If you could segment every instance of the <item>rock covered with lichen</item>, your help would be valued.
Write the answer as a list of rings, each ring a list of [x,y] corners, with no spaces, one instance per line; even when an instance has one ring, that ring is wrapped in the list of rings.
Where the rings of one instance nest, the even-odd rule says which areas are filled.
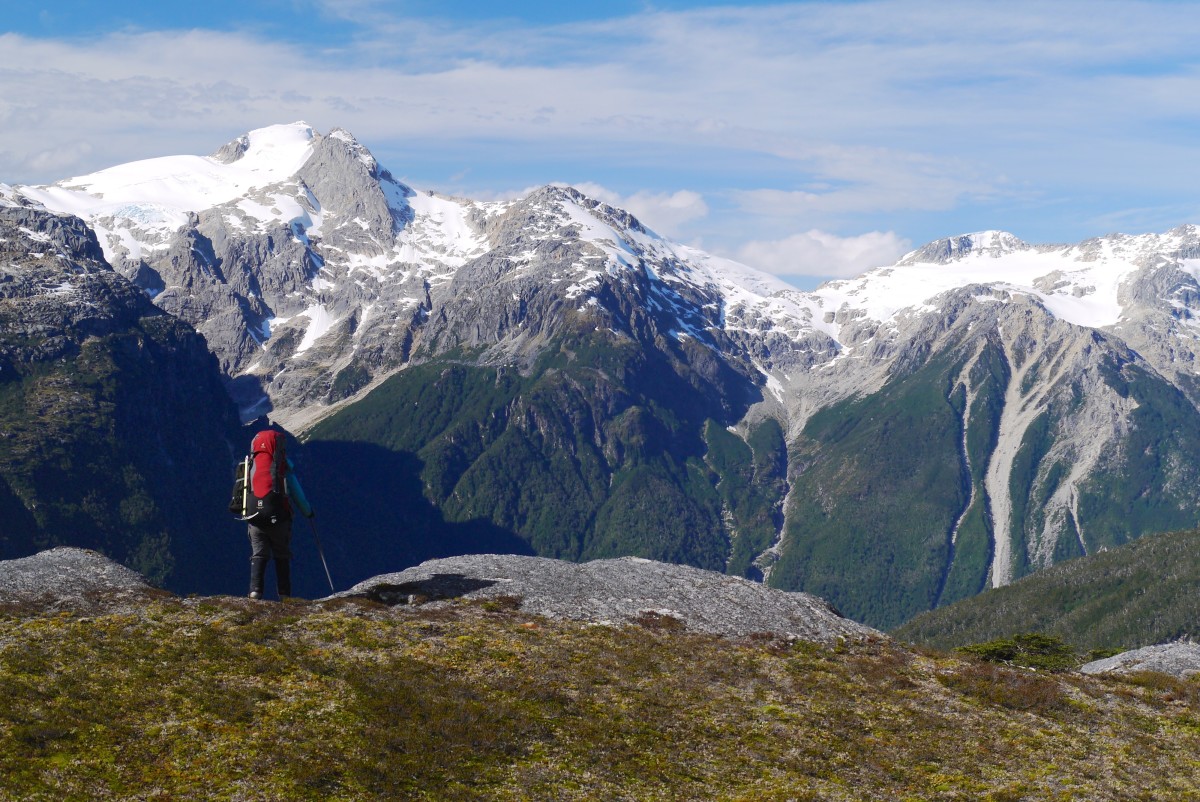
[[[142,575],[92,550],[59,546],[28,557],[0,562],[0,609],[36,610],[41,612],[82,611],[128,606],[165,593],[150,585]]]
[[[730,636],[766,633],[820,642],[883,636],[878,631],[843,617],[830,603],[810,594],[776,590],[748,580],[711,571],[631,557],[574,563],[554,559],[511,555],[469,555],[428,561],[415,567],[365,580],[339,596],[363,596],[388,604],[427,604],[458,598],[506,602],[524,612],[548,617],[617,624],[632,622]]]
[[[1180,641],[1170,643],[1154,645],[1120,653],[1114,656],[1090,662],[1081,666],[1080,671],[1089,674],[1127,674],[1150,671],[1167,674],[1181,678],[1186,678],[1200,674],[1200,644]]]

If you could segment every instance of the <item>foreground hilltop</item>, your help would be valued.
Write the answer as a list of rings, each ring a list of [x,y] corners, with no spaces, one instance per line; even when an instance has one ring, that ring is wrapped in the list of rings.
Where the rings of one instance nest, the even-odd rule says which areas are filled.
[[[361,599],[386,606],[407,605],[441,609],[447,602],[472,601],[547,617],[614,625],[651,622],[657,626],[724,636],[747,636],[760,633],[821,643],[886,637],[878,631],[847,619],[825,601],[807,594],[772,590],[757,583],[712,572],[636,558],[596,561],[580,565],[557,560],[511,555],[471,555],[430,561],[404,571],[376,576],[328,599]],[[0,562],[0,609],[48,612],[126,611],[145,601],[169,595],[153,587],[143,576],[91,550],[60,547],[26,558]]]
[[[434,799],[439,800],[724,800],[999,799],[1179,800],[1200,794],[1193,763],[1200,746],[1197,685],[1154,674],[1115,678],[1043,674],[906,648],[876,635],[824,644],[772,636],[724,637],[685,631],[666,616],[643,616],[636,624],[613,626],[524,614],[510,598],[424,600],[390,606],[359,596],[279,605],[232,597],[178,598],[155,592],[138,577],[85,552],[58,550],[17,564],[0,563],[5,600],[0,631],[0,798],[113,798],[312,800]],[[71,603],[41,607],[61,587]],[[49,568],[69,573],[57,585]]]

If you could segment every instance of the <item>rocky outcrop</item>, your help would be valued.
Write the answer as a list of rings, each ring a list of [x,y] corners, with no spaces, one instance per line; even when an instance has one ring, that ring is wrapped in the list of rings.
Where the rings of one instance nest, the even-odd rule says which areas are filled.
[[[639,621],[649,625],[670,626],[726,636],[743,636],[762,633],[820,642],[885,636],[873,629],[845,618],[826,601],[807,594],[774,590],[754,582],[710,571],[636,558],[597,560],[580,564],[544,558],[503,555],[472,555],[428,561],[405,571],[378,576],[358,584],[335,597],[362,596],[388,604],[426,604],[454,598],[507,601],[525,612],[549,617],[617,624]]]
[[[946,264],[970,254],[983,254],[994,257],[1016,252],[1029,250],[1033,247],[1007,232],[997,231],[988,231],[973,234],[944,238],[927,244],[907,255],[901,260],[900,264],[916,264],[923,263]]]
[[[155,589],[138,573],[115,562],[92,550],[60,546],[26,558],[0,561],[0,611],[9,610],[22,612],[97,611],[127,608],[151,598],[165,596],[163,591]]]
[[[1200,644],[1185,642],[1174,642],[1135,649],[1107,658],[1087,663],[1080,668],[1081,672],[1089,674],[1128,674],[1146,671],[1164,673],[1183,679],[1200,674]]]
[[[631,623],[735,637],[762,634],[819,642],[887,637],[882,633],[842,617],[828,602],[808,594],[775,591],[753,582],[703,570],[635,558],[593,561],[581,564],[543,558],[508,555],[470,555],[429,561],[404,571],[377,576],[327,598],[365,598],[389,605],[438,605],[458,598],[489,602],[534,615],[617,625]],[[25,558],[0,561],[0,609],[43,612],[124,609],[148,599],[170,595],[150,585],[142,575],[92,550],[60,546]]]

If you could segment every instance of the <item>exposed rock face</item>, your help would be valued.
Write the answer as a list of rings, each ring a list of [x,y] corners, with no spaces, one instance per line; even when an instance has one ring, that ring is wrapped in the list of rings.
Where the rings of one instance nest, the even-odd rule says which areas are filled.
[[[223,387],[218,366],[202,338],[186,324],[164,312],[106,263],[94,234],[78,218],[53,214],[43,209],[0,203],[0,519],[0,557],[18,557],[59,544],[97,549],[179,589],[196,589],[212,560],[211,536],[229,525],[216,499],[227,492],[237,415]]]
[[[522,611],[539,615],[607,623],[623,623],[638,619],[677,622],[694,631],[733,636],[767,633],[820,642],[885,636],[877,631],[843,617],[825,601],[808,594],[773,590],[754,582],[714,572],[636,558],[598,560],[580,564],[542,558],[505,555],[471,555],[430,561],[398,573],[386,574],[364,581],[338,596],[366,596],[388,604],[422,603],[449,598],[492,599],[505,597],[518,599]]]
[[[3,303],[3,326],[10,339],[5,344],[5,357],[15,364],[45,361],[77,354],[78,343],[87,337],[103,336],[137,321],[142,314],[159,314],[143,295],[108,266],[94,234],[79,218],[55,215],[40,209],[0,206],[0,299]]]
[[[91,550],[66,547],[58,547],[26,558],[0,561],[0,609],[15,608],[40,611],[46,613],[68,610],[75,611],[92,611],[125,607],[163,593],[149,585],[141,575]]]
[[[1181,642],[1175,642],[1141,648],[1085,664],[1080,669],[1083,673],[1094,674],[1114,673],[1119,674],[1126,674],[1144,671],[1160,672],[1181,678],[1188,678],[1200,673],[1200,644]]]

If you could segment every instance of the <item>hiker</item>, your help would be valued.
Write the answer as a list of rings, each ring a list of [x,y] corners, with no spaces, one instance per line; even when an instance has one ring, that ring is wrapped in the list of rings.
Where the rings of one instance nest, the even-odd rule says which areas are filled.
[[[285,436],[280,430],[268,429],[258,433],[253,439],[249,461],[249,508],[245,509],[245,518],[249,523],[248,534],[252,549],[249,599],[262,599],[264,592],[264,582],[267,563],[273,558],[278,592],[280,599],[291,596],[290,553],[292,505],[304,516],[311,519],[315,514],[308,502],[285,451]],[[281,472],[285,479],[280,481]]]

